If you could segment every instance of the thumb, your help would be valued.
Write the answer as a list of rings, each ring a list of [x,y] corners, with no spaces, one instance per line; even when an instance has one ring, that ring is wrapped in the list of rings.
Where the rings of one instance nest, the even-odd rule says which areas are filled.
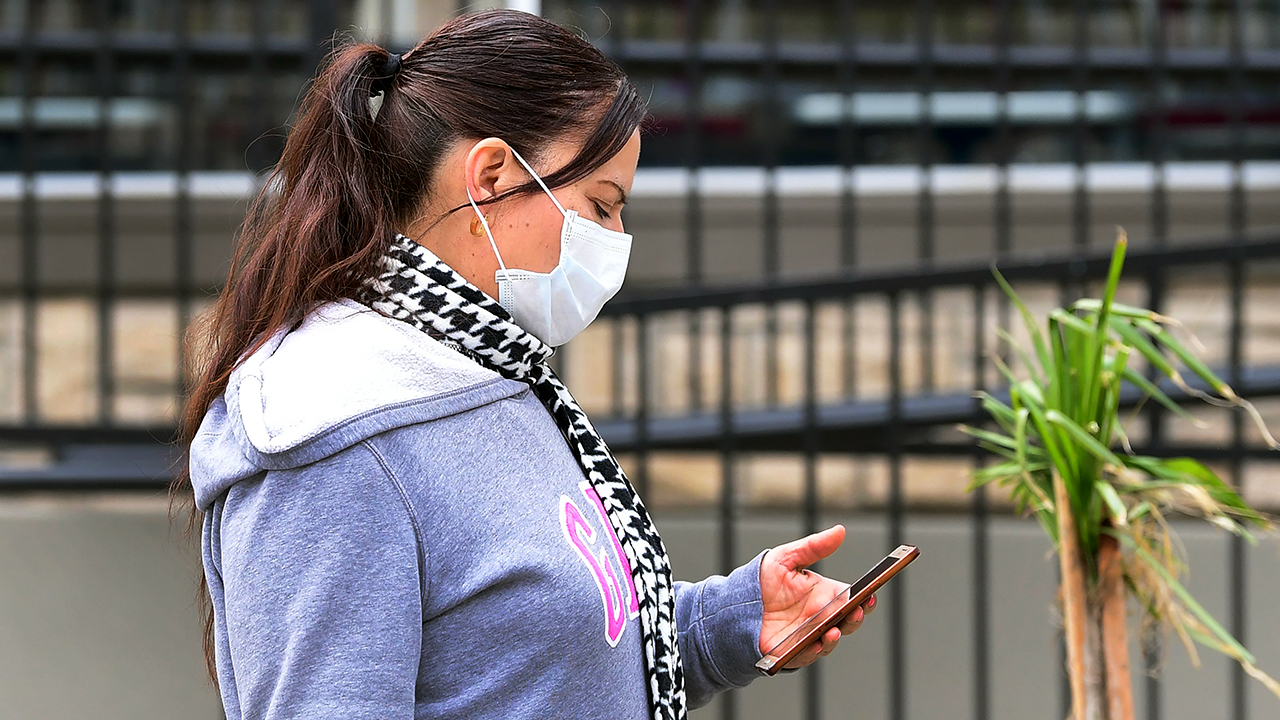
[[[831,528],[785,544],[775,548],[778,553],[778,562],[790,570],[798,570],[813,564],[831,555],[842,543],[845,536],[845,528],[838,524]]]

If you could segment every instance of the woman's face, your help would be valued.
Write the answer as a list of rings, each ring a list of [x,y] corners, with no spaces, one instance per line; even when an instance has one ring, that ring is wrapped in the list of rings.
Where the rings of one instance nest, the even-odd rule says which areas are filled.
[[[500,266],[488,239],[470,206],[452,213],[436,224],[427,219],[466,202],[468,189],[487,219],[495,243],[507,268],[549,273],[558,264],[563,216],[547,194],[540,190],[484,205],[480,202],[533,180],[502,139],[488,138],[459,142],[442,163],[432,195],[431,210],[405,230],[407,235],[430,249],[464,277],[492,297],[498,297],[495,275]],[[636,129],[619,152],[587,176],[571,184],[550,189],[563,207],[616,232],[624,230],[620,214],[633,185],[640,148],[640,134]],[[579,148],[575,143],[552,143],[538,158],[525,158],[542,178],[571,162]]]
[[[479,205],[481,212],[489,213],[491,230],[503,260],[508,268],[544,272],[550,272],[559,262],[560,238],[563,217],[549,196],[541,189],[488,206]],[[640,137],[637,129],[618,153],[583,179],[569,185],[550,189],[565,210],[576,210],[579,215],[614,231],[624,231],[620,215],[633,184],[640,148]],[[555,144],[537,160],[524,158],[542,178],[569,163],[578,149],[576,145]],[[506,148],[500,149],[503,165],[500,179],[493,189],[499,193],[533,180],[529,174]],[[481,146],[482,140],[472,152],[478,155],[491,157],[493,148]],[[488,249],[488,239],[482,234],[480,238]],[[472,193],[478,202],[477,188],[472,186]],[[471,210],[468,221],[477,217]],[[495,195],[480,187],[489,196]],[[494,271],[498,267],[494,257]]]

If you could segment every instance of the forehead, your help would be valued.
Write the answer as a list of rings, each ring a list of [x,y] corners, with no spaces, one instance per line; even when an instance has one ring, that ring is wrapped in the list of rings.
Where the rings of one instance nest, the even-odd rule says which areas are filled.
[[[621,150],[592,172],[586,179],[593,181],[612,181],[626,188],[630,186],[634,178],[640,147],[640,135],[637,129],[628,140]]]

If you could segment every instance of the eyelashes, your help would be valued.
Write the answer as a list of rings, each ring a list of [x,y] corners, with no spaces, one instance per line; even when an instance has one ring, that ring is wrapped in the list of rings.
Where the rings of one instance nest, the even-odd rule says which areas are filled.
[[[598,215],[603,219],[610,219],[610,215],[598,202],[592,201],[592,205],[593,205]]]

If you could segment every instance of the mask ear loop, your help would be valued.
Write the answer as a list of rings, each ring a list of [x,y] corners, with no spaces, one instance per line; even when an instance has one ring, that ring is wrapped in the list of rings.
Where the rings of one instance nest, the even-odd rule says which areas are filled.
[[[476,213],[486,233],[504,276],[508,275],[508,271],[497,248],[496,244],[487,221],[475,202],[468,186],[466,190],[469,202]]]
[[[537,183],[550,197],[555,205],[564,216],[568,213],[544,182],[531,167],[514,148],[508,145],[511,151],[516,158],[530,174]]]

